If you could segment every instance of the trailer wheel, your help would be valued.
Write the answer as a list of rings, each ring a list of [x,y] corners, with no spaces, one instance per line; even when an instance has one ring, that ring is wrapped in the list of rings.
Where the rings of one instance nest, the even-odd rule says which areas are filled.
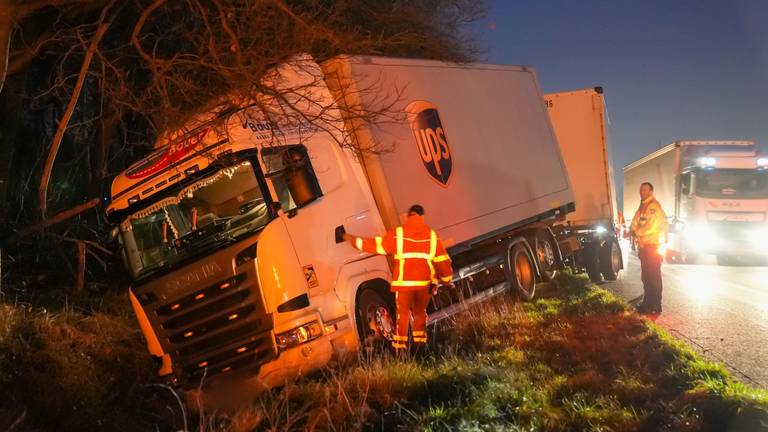
[[[508,277],[512,285],[516,290],[518,298],[528,302],[534,298],[536,285],[536,273],[533,258],[526,247],[523,243],[518,243],[510,247],[508,254]]]
[[[603,278],[607,281],[616,281],[621,268],[621,251],[617,241],[615,239],[611,239],[601,246],[599,252],[599,257],[600,267]]]
[[[681,254],[675,251],[671,250],[667,250],[665,254],[664,259],[667,264],[676,264],[681,262]]]
[[[393,305],[382,296],[377,290],[370,288],[364,288],[358,297],[356,310],[357,316],[358,330],[361,341],[365,344],[380,344],[390,342],[396,331],[396,317]]]
[[[557,271],[556,268],[557,264],[555,256],[555,248],[554,239],[547,230],[538,230],[536,233],[536,253],[539,265],[541,279],[545,282],[552,281],[556,275]]]
[[[590,244],[585,248],[584,252],[585,258],[584,265],[586,272],[590,279],[593,283],[597,283],[602,282],[602,277],[600,269],[599,252],[599,247],[595,244]]]

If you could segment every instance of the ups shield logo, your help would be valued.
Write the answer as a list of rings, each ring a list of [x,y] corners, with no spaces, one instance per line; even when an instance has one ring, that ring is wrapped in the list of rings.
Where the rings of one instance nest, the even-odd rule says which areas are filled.
[[[406,108],[411,129],[423,164],[430,176],[442,186],[447,187],[451,176],[453,164],[446,133],[435,105],[426,101],[413,101]]]

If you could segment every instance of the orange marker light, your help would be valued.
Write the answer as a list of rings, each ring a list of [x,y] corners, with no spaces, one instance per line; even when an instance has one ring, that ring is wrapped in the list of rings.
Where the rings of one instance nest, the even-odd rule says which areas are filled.
[[[229,287],[230,285],[230,283],[226,282],[228,283],[224,283],[220,285],[220,289],[225,289]]]
[[[186,338],[191,337],[194,333],[191,331],[189,331],[184,334],[185,339]]]
[[[201,293],[197,295],[193,298],[196,300],[199,300],[205,297],[205,294]]]
[[[238,318],[238,314],[233,314],[228,317],[229,320],[233,320],[237,318]]]
[[[202,368],[208,365],[208,362],[206,361],[204,361],[200,363],[197,365],[201,368]]]
[[[175,310],[179,308],[180,308],[180,304],[175,304],[171,306],[171,310]]]
[[[246,351],[248,349],[245,347],[241,347],[236,350],[237,353],[242,353]]]

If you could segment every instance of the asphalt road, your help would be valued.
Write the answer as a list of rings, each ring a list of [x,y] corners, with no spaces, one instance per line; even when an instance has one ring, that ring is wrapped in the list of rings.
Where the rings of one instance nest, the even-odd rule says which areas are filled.
[[[713,259],[705,264],[693,265],[675,265],[663,264],[663,312],[655,322],[689,343],[709,359],[725,363],[744,383],[768,389],[768,267],[737,267],[717,266]],[[618,281],[602,285],[630,301],[638,299],[642,294],[639,260],[633,255],[625,259],[626,267]]]

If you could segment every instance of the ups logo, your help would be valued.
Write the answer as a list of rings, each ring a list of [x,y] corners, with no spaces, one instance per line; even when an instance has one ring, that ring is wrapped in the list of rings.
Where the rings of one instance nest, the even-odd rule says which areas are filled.
[[[445,131],[435,105],[426,101],[413,101],[406,108],[410,125],[422,161],[428,173],[443,187],[447,187],[452,173],[452,158]]]

